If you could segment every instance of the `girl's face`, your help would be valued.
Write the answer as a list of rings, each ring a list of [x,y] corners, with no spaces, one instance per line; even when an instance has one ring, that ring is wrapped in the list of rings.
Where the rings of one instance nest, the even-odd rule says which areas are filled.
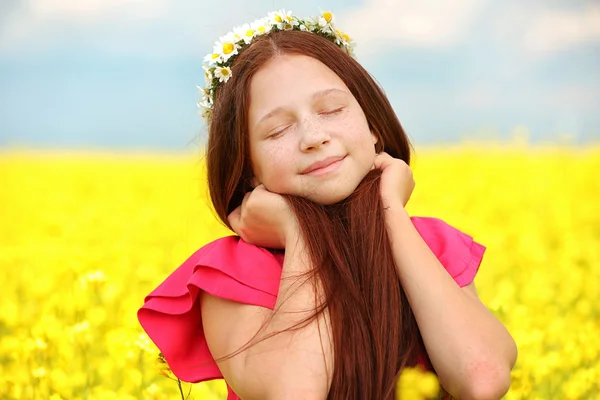
[[[262,67],[254,76],[250,84],[250,100],[248,124],[251,161],[255,178],[271,192],[301,196],[321,204],[333,204],[346,198],[353,192],[372,167],[376,153],[375,149],[376,137],[369,129],[365,115],[355,98],[340,78],[324,64],[311,57],[300,55],[283,55],[275,58]]]

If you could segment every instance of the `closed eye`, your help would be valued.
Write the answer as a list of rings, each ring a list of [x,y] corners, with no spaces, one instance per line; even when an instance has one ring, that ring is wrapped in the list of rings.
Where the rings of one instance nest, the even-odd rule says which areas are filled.
[[[340,112],[345,108],[343,107],[341,107],[330,111],[324,112],[320,113],[322,114],[327,115],[332,115],[336,114]]]
[[[267,139],[274,139],[279,137],[284,131],[288,129],[291,125],[289,125],[272,133],[267,136]]]

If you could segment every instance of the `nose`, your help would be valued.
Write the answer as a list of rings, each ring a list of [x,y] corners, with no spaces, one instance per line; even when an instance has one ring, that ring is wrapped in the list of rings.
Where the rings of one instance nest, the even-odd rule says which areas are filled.
[[[310,152],[315,150],[328,143],[331,139],[330,135],[327,132],[323,127],[318,124],[308,122],[303,128],[301,136],[301,150],[304,152]]]

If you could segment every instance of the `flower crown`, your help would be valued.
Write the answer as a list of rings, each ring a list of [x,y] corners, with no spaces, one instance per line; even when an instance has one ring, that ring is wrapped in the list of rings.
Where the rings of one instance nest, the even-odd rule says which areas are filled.
[[[308,18],[304,20],[292,15],[291,11],[282,10],[270,12],[267,17],[257,20],[250,24],[245,24],[235,28],[216,42],[213,51],[204,57],[202,68],[205,72],[205,88],[197,86],[203,96],[197,104],[205,121],[209,120],[212,114],[215,90],[220,84],[225,83],[231,78],[232,72],[230,68],[239,53],[252,42],[254,38],[268,33],[272,31],[297,30],[315,33],[332,41],[348,54],[354,58],[354,43],[349,36],[334,27],[335,18],[331,12],[322,12],[320,16]]]

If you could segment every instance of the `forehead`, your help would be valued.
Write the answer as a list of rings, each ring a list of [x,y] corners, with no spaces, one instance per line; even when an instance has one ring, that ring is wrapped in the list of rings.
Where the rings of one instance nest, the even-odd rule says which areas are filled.
[[[350,93],[348,89],[339,76],[324,64],[314,58],[302,55],[282,55],[274,58],[258,70],[250,82],[250,104],[249,113],[250,119],[261,117],[257,114],[267,113],[274,107],[292,107],[309,100],[315,92],[327,89],[338,89]]]

